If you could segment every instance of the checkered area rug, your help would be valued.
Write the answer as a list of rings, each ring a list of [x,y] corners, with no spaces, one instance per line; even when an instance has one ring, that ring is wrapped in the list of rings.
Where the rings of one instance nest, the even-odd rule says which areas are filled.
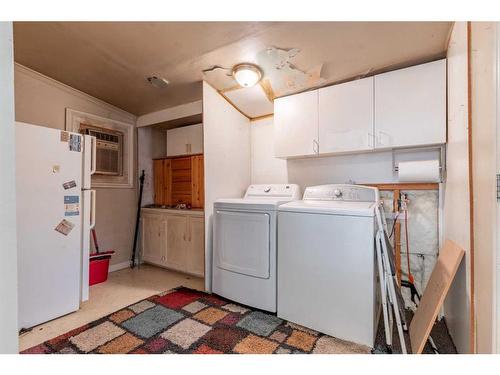
[[[63,353],[71,354],[84,353],[100,353],[104,354],[121,353],[141,354],[172,353],[217,354],[228,353],[254,354],[289,353],[369,353],[370,348],[334,338],[283,320],[271,314],[251,309],[231,302],[217,296],[181,287],[149,298],[129,306],[114,313],[22,352],[26,354]]]

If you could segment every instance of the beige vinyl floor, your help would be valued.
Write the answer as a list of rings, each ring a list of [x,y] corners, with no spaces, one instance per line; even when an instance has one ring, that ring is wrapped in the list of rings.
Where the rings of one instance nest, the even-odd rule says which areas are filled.
[[[204,291],[204,283],[203,279],[148,265],[141,265],[140,268],[122,270],[110,273],[107,281],[90,287],[89,300],[83,303],[80,310],[62,317],[35,327],[30,331],[21,335],[19,341],[20,351],[24,350],[98,319],[126,306],[155,294],[180,286],[188,287]]]

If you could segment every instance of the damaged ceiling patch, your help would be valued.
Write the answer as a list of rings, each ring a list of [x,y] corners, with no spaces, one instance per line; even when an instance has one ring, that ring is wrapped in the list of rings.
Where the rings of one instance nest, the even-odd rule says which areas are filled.
[[[308,71],[302,71],[292,64],[291,60],[301,51],[297,48],[289,49],[282,49],[274,47],[270,47],[257,54],[257,63],[264,72],[264,76],[263,80],[269,85],[273,92],[275,97],[281,96],[311,88],[320,85],[325,81],[321,76],[322,63]]]
[[[301,70],[292,63],[292,59],[300,53],[299,48],[287,49],[282,49],[274,47],[269,47],[256,54],[255,59],[256,65],[263,71],[263,77],[259,84],[251,88],[242,88],[233,77],[233,67],[215,65],[203,70],[204,79],[214,87],[250,119],[273,113],[273,100],[278,97],[306,90],[323,84],[325,80],[321,75],[323,63],[307,71]]]
[[[203,70],[204,78],[208,82],[218,90],[221,91],[225,91],[239,86],[232,75],[232,68],[227,68],[217,65],[213,66]]]

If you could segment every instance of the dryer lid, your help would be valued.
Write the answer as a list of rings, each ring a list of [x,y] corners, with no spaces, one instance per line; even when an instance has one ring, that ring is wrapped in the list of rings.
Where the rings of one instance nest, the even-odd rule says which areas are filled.
[[[264,199],[257,199],[235,198],[230,198],[226,199],[219,199],[215,201],[214,206],[217,209],[231,209],[254,210],[260,210],[271,211],[276,210],[278,206],[285,203],[290,202],[290,199],[277,198],[275,199],[270,198]]]
[[[300,189],[298,185],[294,184],[255,184],[248,187],[244,197],[242,198],[231,198],[217,199],[214,204],[215,208],[226,208],[250,210],[275,210],[280,205],[287,202],[300,199]]]

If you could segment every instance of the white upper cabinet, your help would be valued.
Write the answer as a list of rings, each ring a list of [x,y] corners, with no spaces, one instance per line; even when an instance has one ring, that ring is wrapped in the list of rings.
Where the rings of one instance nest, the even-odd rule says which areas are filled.
[[[202,124],[193,125],[167,130],[167,157],[174,156],[195,154],[199,154],[203,153],[203,129]]]
[[[376,148],[386,148],[441,144],[446,142],[446,59],[382,74],[375,76],[375,126]]]
[[[374,118],[373,114],[374,102],[374,77],[367,78],[319,89],[319,153],[324,154],[340,152],[345,152],[369,150],[374,149]]]
[[[315,90],[281,98],[275,99],[274,104],[274,123],[275,157],[293,157],[317,155],[318,151],[318,90]]]

